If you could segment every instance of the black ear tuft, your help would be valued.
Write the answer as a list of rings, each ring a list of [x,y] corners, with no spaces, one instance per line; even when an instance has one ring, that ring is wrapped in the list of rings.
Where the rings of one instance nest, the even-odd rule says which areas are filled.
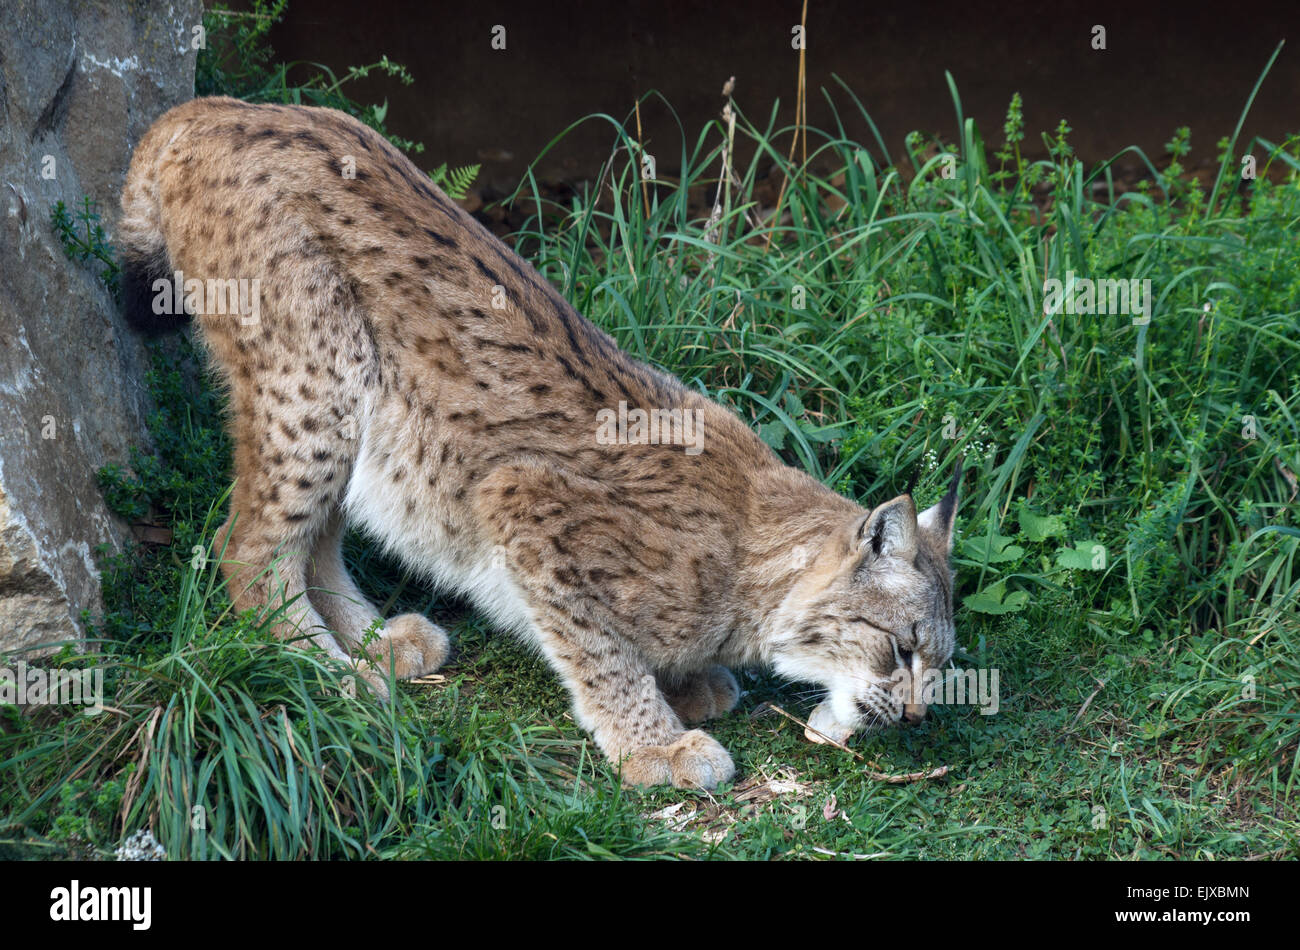
[[[956,510],[961,477],[963,469],[964,455],[958,459],[947,493],[940,501],[940,522],[950,528]]]
[[[911,496],[914,494],[914,490],[919,480],[920,472],[919,462],[913,469],[909,482],[904,494]]]
[[[935,505],[918,515],[918,525],[932,537],[938,537],[945,542],[950,552],[953,540],[953,533],[963,462],[959,458],[947,492]]]

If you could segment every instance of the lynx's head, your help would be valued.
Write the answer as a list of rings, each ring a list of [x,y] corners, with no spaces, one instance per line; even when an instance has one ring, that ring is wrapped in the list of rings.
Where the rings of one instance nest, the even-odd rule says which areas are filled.
[[[810,721],[812,728],[839,742],[858,730],[920,721],[927,712],[912,684],[920,684],[925,670],[940,670],[950,661],[955,645],[952,597],[954,574],[949,565],[961,468],[960,463],[945,497],[918,516],[910,493],[898,496],[845,525],[825,541],[815,561],[784,603],[770,657],[778,673],[824,686],[829,693]]]

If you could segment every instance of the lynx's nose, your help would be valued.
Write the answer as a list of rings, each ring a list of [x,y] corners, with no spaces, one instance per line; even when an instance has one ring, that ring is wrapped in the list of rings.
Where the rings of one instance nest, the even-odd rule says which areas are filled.
[[[912,725],[917,724],[924,720],[927,710],[926,704],[905,704],[903,710],[902,717],[902,721],[907,724]]]

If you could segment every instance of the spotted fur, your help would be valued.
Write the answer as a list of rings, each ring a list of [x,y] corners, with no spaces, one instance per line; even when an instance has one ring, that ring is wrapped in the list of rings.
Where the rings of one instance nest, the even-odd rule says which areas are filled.
[[[900,661],[942,666],[952,653],[951,575],[948,566],[956,492],[918,518],[907,494],[867,511],[785,464],[730,411],[621,351],[612,339],[577,313],[535,270],[473,220],[380,135],[338,111],[199,99],[169,111],[144,137],[130,165],[120,225],[130,304],[139,323],[154,330],[174,319],[151,311],[153,280],[180,270],[186,279],[260,279],[258,320],[200,310],[196,315],[206,350],[228,386],[236,481],[229,519],[215,536],[232,596],[240,609],[292,600],[279,631],[310,638],[339,659],[356,659],[367,628],[383,633],[362,668],[378,692],[385,688],[373,665],[392,663],[399,678],[430,672],[448,655],[447,634],[420,615],[381,620],[348,575],[340,556],[341,531],[356,524],[442,588],[458,592],[544,653],[572,696],[576,716],[629,783],[712,787],[735,773],[725,748],[690,724],[729,712],[740,694],[729,668],[767,663],[788,676],[824,685],[835,720],[855,728],[903,718],[883,686]],[[665,444],[604,444],[596,438],[598,411],[626,406],[698,412],[703,452]]]

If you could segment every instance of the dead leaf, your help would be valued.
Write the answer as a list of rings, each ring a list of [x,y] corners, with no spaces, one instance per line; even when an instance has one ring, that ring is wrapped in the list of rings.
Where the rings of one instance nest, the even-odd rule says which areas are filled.
[[[822,811],[823,816],[826,821],[832,821],[841,813],[838,808],[837,797],[833,792],[824,804]]]
[[[809,795],[813,792],[810,786],[799,781],[797,773],[793,769],[782,768],[774,775],[758,774],[751,777],[736,787],[734,794],[736,801],[744,803],[762,803],[785,797],[801,798]]]
[[[693,807],[683,815],[679,814],[688,803],[682,801],[643,816],[646,820],[664,821],[672,831],[682,831],[696,816],[696,811]]]

